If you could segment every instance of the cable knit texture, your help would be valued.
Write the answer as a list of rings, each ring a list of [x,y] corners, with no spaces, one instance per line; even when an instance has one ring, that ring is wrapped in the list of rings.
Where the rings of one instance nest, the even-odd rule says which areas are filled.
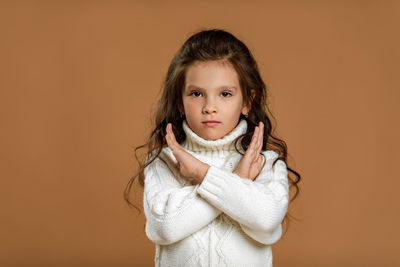
[[[186,140],[181,144],[183,148],[201,161],[207,163],[210,167],[201,184],[193,184],[181,176],[176,166],[177,161],[168,147],[163,148],[161,154],[144,170],[145,178],[143,205],[146,218],[146,235],[155,245],[155,267],[172,266],[176,267],[191,266],[202,266],[257,267],[272,266],[273,259],[271,246],[281,238],[282,232],[282,221],[287,211],[289,199],[289,191],[287,169],[285,162],[279,159],[272,168],[272,163],[278,156],[277,152],[271,150],[263,151],[265,165],[255,180],[246,179],[232,173],[242,156],[235,149],[234,140],[247,131],[247,124],[246,120],[241,120],[235,128],[223,138],[216,140],[205,140],[193,132],[184,120],[182,127],[186,134]]]

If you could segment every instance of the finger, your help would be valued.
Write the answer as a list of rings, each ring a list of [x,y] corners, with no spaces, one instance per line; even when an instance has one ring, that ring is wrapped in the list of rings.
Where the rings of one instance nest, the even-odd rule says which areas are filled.
[[[174,140],[172,139],[174,139],[173,130],[172,132],[172,127],[171,123],[168,123],[166,129],[167,135],[170,142],[172,144]]]
[[[257,127],[255,127],[255,129],[251,139],[251,141],[246,151],[246,154],[249,154],[251,149],[253,148],[251,147],[255,145],[254,144],[256,141],[256,134],[255,134],[257,131]]]
[[[255,176],[258,176],[261,171],[261,170],[263,159],[261,155],[258,156],[260,157],[258,157],[256,166],[257,170],[257,175]]]
[[[259,124],[258,129],[258,131],[253,134],[256,134],[257,138],[257,142],[255,146],[255,148],[257,151],[259,147],[261,142],[260,138],[261,132],[262,131],[261,124]]]
[[[258,154],[258,155],[254,163],[254,165],[256,168],[257,172],[261,171],[260,170],[261,165],[263,160],[263,158],[261,154]]]
[[[258,128],[258,129],[257,133],[255,133],[257,137],[257,141],[254,148],[255,151],[259,151],[258,150],[260,143],[260,136],[261,128],[259,123]],[[256,158],[255,159],[256,161]]]
[[[258,155],[261,151],[263,146],[263,141],[264,129],[264,125],[261,121],[260,124],[260,128],[259,135],[258,140],[259,138],[259,144],[257,149],[257,153]]]
[[[259,166],[261,166],[262,161],[263,163],[263,156],[260,154],[259,154],[257,162],[260,164]]]
[[[260,161],[262,162],[263,157],[259,150],[257,150],[257,153],[253,161],[253,165],[254,164],[258,165]]]
[[[176,148],[176,146],[173,139],[173,135],[171,134],[173,134],[171,129],[172,125],[170,123],[168,124],[167,125],[166,130],[167,134],[166,135],[166,139],[167,143],[171,150],[175,150]]]
[[[261,155],[258,155],[256,159],[251,166],[250,172],[250,176],[253,181],[258,175],[259,175],[261,167],[262,159]]]
[[[176,138],[172,129],[172,125],[173,124],[169,123],[169,130],[170,138],[172,142],[176,147],[180,146],[178,142],[177,143]]]
[[[166,133],[165,138],[169,147],[171,145],[170,142],[169,128],[169,124],[167,124],[166,129]]]
[[[251,155],[254,153],[254,149],[257,143],[258,135],[258,127],[256,126],[250,143],[248,148],[246,152],[246,154]]]
[[[261,141],[262,144],[264,132],[264,126],[263,122],[260,122],[260,125],[259,138]]]
[[[260,138],[260,134],[261,130],[260,126],[257,126],[257,132],[256,130],[254,134],[256,137],[256,142],[254,144],[253,149],[253,153],[256,155],[258,151],[259,146],[261,141]],[[254,161],[256,158],[255,156]]]

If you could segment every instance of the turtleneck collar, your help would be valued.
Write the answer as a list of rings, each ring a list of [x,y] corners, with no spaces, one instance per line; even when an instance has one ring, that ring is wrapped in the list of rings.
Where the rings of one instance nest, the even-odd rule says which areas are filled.
[[[212,154],[216,153],[221,154],[228,154],[232,151],[236,151],[233,141],[239,136],[245,133],[247,129],[247,120],[241,119],[236,127],[229,133],[222,138],[215,140],[207,140],[202,138],[192,131],[184,119],[182,126],[184,131],[186,135],[186,139],[181,145],[188,150],[198,153]]]

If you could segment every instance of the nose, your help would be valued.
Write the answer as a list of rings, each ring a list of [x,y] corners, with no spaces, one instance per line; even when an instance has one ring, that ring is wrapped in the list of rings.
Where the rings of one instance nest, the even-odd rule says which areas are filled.
[[[217,108],[215,104],[211,99],[207,99],[204,104],[202,112],[205,114],[208,114],[217,112]]]

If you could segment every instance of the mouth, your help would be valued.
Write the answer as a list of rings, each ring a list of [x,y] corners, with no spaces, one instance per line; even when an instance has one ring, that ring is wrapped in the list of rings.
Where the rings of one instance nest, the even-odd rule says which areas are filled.
[[[213,120],[209,120],[207,121],[203,121],[202,123],[207,126],[210,127],[214,127],[219,125],[221,123],[218,121]]]

